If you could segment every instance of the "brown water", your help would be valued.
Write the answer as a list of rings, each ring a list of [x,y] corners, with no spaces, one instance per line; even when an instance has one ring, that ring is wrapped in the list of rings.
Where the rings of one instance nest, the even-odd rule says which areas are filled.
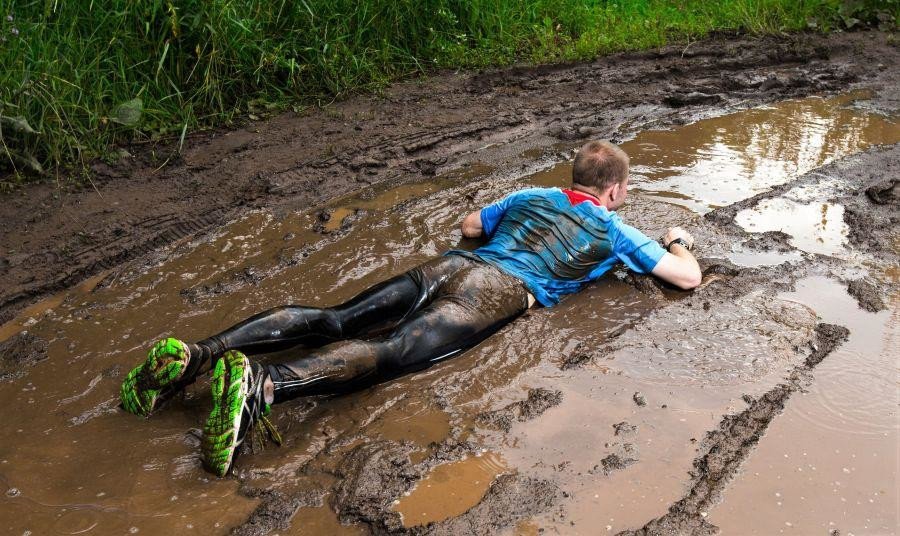
[[[632,188],[646,197],[684,206],[701,214],[766,191],[791,179],[834,160],[859,152],[875,144],[892,144],[900,142],[900,125],[895,118],[887,118],[852,107],[853,103],[866,97],[866,92],[856,92],[828,98],[807,98],[787,101],[704,120],[669,130],[647,130],[620,145],[630,156]],[[549,172],[554,175],[571,176],[571,162],[565,162]]]
[[[395,502],[394,509],[402,515],[403,524],[408,527],[439,521],[462,514],[480,501],[495,478],[508,470],[501,457],[497,453],[485,452],[464,458],[458,461],[439,465],[434,468],[407,494]]]
[[[197,455],[198,433],[209,407],[204,379],[149,421],[116,410],[118,385],[153,340],[167,334],[197,340],[259,310],[285,303],[336,304],[375,283],[453,247],[471,247],[457,229],[462,215],[526,185],[565,186],[571,169],[565,163],[527,178],[483,178],[492,170],[478,166],[427,182],[362,192],[323,207],[281,218],[259,211],[226,227],[216,237],[168,249],[148,270],[137,264],[39,305],[1,328],[6,338],[23,329],[49,341],[49,356],[20,379],[0,384],[6,438],[0,445],[0,482],[8,491],[0,500],[0,529],[11,534],[224,533],[247,517],[258,501],[240,496],[236,479],[214,479],[201,469]],[[661,338],[641,327],[587,367],[562,371],[558,365],[580,342],[595,347],[656,309],[661,302],[609,277],[552,309],[537,309],[466,354],[421,373],[354,394],[325,401],[289,403],[274,411],[287,445],[238,459],[238,471],[248,486],[286,489],[332,486],[340,454],[359,442],[359,436],[412,441],[414,463],[427,457],[431,445],[461,428],[491,453],[437,467],[395,506],[409,525],[449,517],[476,503],[500,471],[551,477],[569,494],[562,532],[592,534],[637,526],[662,512],[682,494],[697,439],[717,424],[722,414],[740,406],[740,395],[767,391],[797,359],[791,348],[809,336],[819,304],[788,296],[777,299],[754,294],[710,312],[683,310],[679,327],[698,334],[689,342]],[[836,157],[899,138],[896,122],[846,107],[855,97],[794,101],[706,120],[671,131],[645,132],[625,144],[634,165],[636,193],[622,212],[625,219],[654,236],[715,206],[745,198]],[[872,378],[855,363],[835,372],[832,390],[811,392],[789,422],[840,440],[872,441],[883,458],[897,431],[869,413],[898,407],[858,397],[896,392],[896,383]],[[534,420],[516,424],[510,434],[472,426],[474,414],[519,400],[534,386],[563,391],[563,403]],[[325,506],[300,509],[288,534],[360,532],[339,524],[325,497]],[[598,469],[601,459],[613,453],[640,461],[608,475]],[[897,483],[882,476],[869,482],[843,479],[847,486],[873,493]],[[560,523],[548,514],[520,524],[523,533]],[[625,420],[637,427],[636,432],[617,436],[612,425]],[[800,248],[808,238],[809,227],[791,228]],[[318,209],[327,208],[332,215],[317,233]],[[640,390],[648,406],[636,407],[631,396]],[[889,490],[876,497],[882,506],[897,495]],[[742,519],[721,514],[722,527]],[[857,521],[864,510],[854,510],[843,519]],[[823,227],[836,219],[826,206]],[[848,315],[864,325],[869,317]]]
[[[815,381],[806,393],[790,401],[784,413],[775,420],[763,441],[742,468],[742,476],[725,493],[723,502],[711,511],[708,520],[722,528],[724,534],[826,534],[835,529],[842,534],[896,534],[900,525],[900,449],[900,367],[897,350],[900,340],[900,296],[892,295],[890,309],[876,314],[861,311],[839,282],[822,276],[800,281],[796,292],[785,296],[814,308],[824,319],[850,328],[850,339],[815,369]]]

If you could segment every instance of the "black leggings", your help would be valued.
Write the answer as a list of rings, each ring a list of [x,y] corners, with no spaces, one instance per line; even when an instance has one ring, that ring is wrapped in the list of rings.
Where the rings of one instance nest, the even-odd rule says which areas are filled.
[[[275,386],[275,403],[302,396],[343,392],[379,382],[409,372],[426,368],[436,362],[456,355],[473,346],[528,309],[527,292],[521,281],[485,263],[459,255],[446,255],[429,261],[403,274],[371,287],[347,302],[334,307],[282,306],[256,315],[198,344],[215,357],[231,349],[253,354],[278,351],[299,345],[321,348],[311,354],[286,363],[267,365],[267,371]]]

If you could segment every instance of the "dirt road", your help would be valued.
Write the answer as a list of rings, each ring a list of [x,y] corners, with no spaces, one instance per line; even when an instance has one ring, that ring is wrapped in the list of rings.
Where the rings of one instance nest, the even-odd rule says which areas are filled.
[[[900,174],[896,47],[881,33],[765,39],[718,39],[648,54],[615,56],[584,64],[466,75],[450,74],[395,86],[382,96],[354,100],[302,117],[287,114],[240,130],[194,139],[181,162],[159,170],[144,152],[113,167],[97,166],[94,189],[55,195],[51,185],[34,186],[4,203],[2,317],[10,320],[0,328],[0,405],[11,439],[0,444],[0,525],[12,533],[137,533],[178,532],[257,534],[379,533],[656,534],[892,533],[897,527],[897,475],[883,469],[896,457],[898,436],[895,347],[898,341],[897,205]],[[148,343],[166,333],[197,339],[260,309],[288,302],[332,304],[451,247],[471,247],[457,231],[461,215],[524,185],[565,186],[572,149],[591,136],[617,139],[632,157],[633,193],[621,216],[652,236],[678,224],[695,230],[705,283],[695,293],[678,292],[621,270],[552,309],[535,309],[469,352],[432,368],[349,396],[289,402],[272,413],[286,444],[239,458],[234,478],[212,479],[199,466],[196,434],[208,411],[208,381],[202,380],[147,422],[116,409],[117,386]]]
[[[555,143],[597,137],[620,139],[640,130],[681,123],[710,113],[798,96],[836,91],[870,78],[875,86],[896,83],[897,52],[884,34],[869,32],[828,36],[804,35],[780,39],[715,39],[648,53],[614,55],[592,63],[503,70],[474,75],[448,74],[396,85],[379,97],[358,98],[300,116],[287,114],[237,130],[193,136],[181,160],[160,167],[165,159],[140,146],[130,149],[136,158],[125,158],[115,165],[95,164],[92,184],[76,191],[53,182],[30,186],[7,197],[0,207],[0,320],[8,320],[21,306],[169,243],[207,232],[255,207],[298,211],[378,183],[417,181],[478,162],[520,174],[529,163],[520,156],[527,150],[551,152]]]

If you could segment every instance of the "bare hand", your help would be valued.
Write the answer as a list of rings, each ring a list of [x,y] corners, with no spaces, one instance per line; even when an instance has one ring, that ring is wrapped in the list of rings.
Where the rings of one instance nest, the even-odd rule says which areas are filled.
[[[686,241],[689,249],[693,248],[694,240],[693,236],[681,227],[674,227],[669,229],[663,239],[664,246],[668,246],[673,241],[680,238]]]

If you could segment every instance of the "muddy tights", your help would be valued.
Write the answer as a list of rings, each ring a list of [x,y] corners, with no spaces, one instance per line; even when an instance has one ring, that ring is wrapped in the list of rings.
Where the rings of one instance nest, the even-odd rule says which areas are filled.
[[[265,369],[275,385],[275,403],[302,396],[345,392],[430,366],[436,362],[456,355],[476,344],[527,309],[527,292],[520,281],[487,264],[460,255],[445,255],[431,260],[403,274],[372,287],[345,303],[331,308],[284,306],[265,311],[197,344],[205,361],[233,349],[250,354],[274,352],[300,345],[319,348],[306,356],[288,362],[269,365]]]

